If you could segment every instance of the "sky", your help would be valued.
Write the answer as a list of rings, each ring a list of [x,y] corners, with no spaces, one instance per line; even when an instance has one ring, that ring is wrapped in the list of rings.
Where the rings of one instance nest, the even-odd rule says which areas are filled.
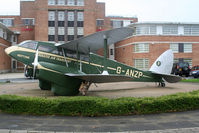
[[[99,2],[105,2],[106,4],[106,15],[109,16],[115,15],[117,16],[134,17],[134,16],[138,17],[138,21],[140,22],[153,21],[157,21],[178,22],[199,22],[199,0],[96,0]],[[11,15],[9,14],[15,15],[19,15],[19,4],[20,0],[0,0],[0,15]]]

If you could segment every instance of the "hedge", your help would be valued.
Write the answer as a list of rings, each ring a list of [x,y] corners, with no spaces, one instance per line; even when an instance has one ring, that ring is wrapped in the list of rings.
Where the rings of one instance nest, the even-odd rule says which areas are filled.
[[[143,114],[162,113],[167,112],[186,111],[190,110],[199,109],[199,91],[195,91],[187,93],[180,93],[172,95],[155,98],[125,98],[113,99],[94,97],[64,97],[48,98],[26,97],[10,95],[0,95],[0,111],[2,112],[22,114],[43,115],[54,115],[77,116],[95,116],[126,115]]]

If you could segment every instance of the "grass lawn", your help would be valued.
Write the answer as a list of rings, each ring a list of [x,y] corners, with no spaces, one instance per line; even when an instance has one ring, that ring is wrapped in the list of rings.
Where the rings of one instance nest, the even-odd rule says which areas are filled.
[[[199,83],[199,78],[195,79],[184,79],[180,82],[186,82],[195,83]]]

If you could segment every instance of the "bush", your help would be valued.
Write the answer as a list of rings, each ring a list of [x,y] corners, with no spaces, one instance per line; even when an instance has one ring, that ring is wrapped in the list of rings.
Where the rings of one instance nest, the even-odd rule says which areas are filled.
[[[188,93],[180,93],[172,95],[155,98],[125,98],[113,99],[94,97],[69,97],[47,98],[23,97],[19,96],[9,95],[0,95],[0,109],[2,112],[22,114],[45,115],[55,115],[78,116],[99,116],[122,115],[143,114],[160,113],[169,112],[184,111],[196,109],[199,109],[199,91],[195,91]]]

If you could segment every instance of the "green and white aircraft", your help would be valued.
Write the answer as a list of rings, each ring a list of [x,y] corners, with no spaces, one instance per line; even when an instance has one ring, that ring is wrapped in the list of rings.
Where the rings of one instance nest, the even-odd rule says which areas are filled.
[[[43,90],[50,90],[56,95],[66,96],[77,95],[80,91],[84,94],[88,89],[91,83],[99,83],[120,82],[124,81],[145,82],[158,82],[160,86],[165,87],[165,81],[172,83],[180,81],[182,79],[179,77],[174,75],[170,75],[173,64],[173,54],[172,50],[168,50],[161,55],[155,62],[152,66],[149,71],[143,71],[107,58],[107,46],[113,44],[126,38],[133,35],[133,28],[119,28],[114,30],[103,31],[62,44],[48,42],[32,41],[25,41],[16,46],[11,46],[4,51],[13,58],[32,68],[33,72],[33,77],[39,78],[39,87]],[[98,55],[93,53],[102,48],[104,48],[104,57]]]

